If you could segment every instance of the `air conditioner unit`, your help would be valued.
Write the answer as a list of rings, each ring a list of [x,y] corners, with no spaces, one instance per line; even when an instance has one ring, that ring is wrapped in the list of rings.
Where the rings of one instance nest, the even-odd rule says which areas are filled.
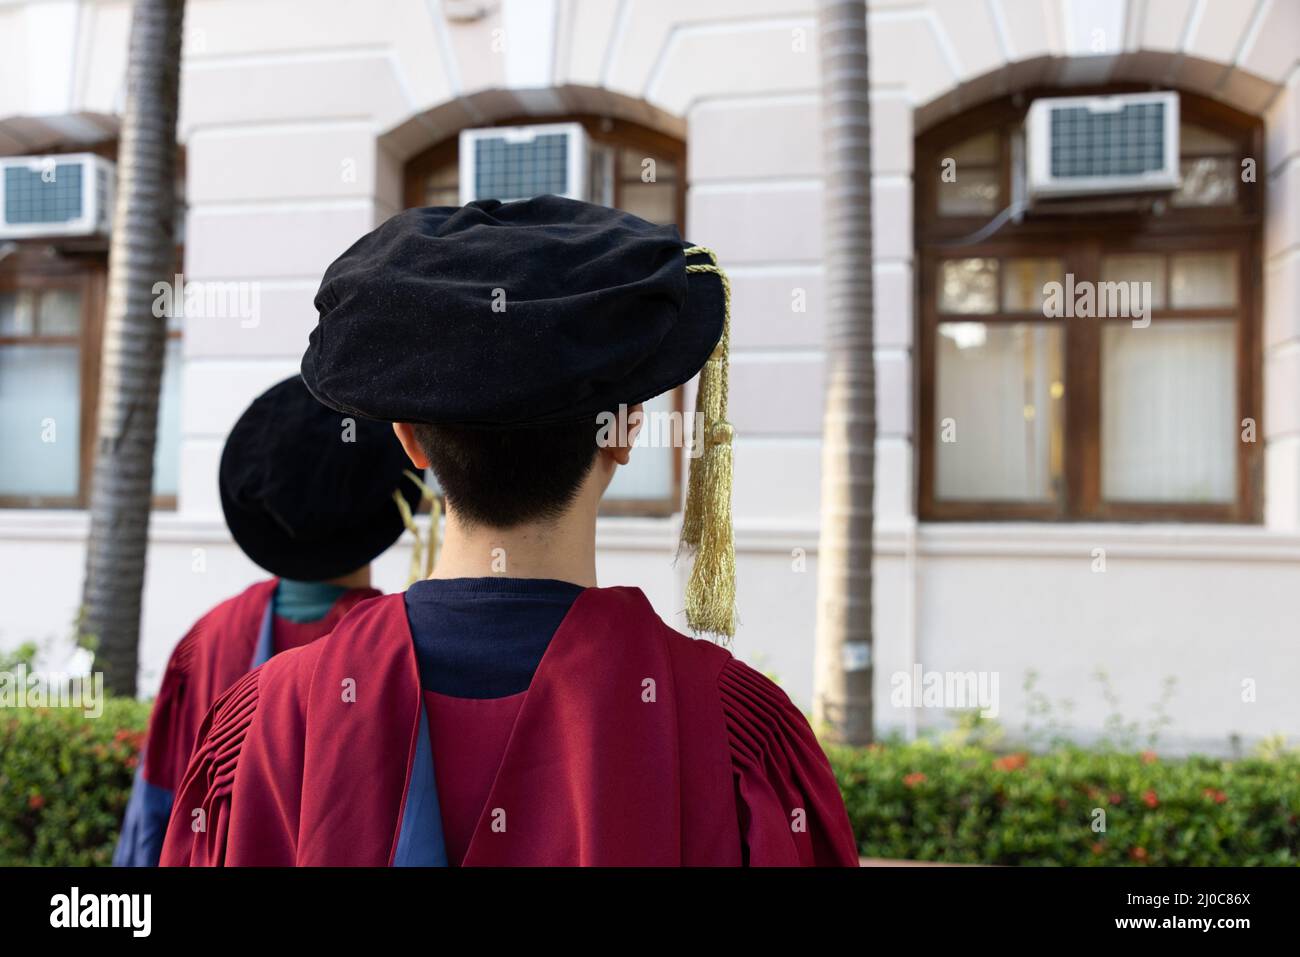
[[[0,158],[0,239],[59,237],[83,237],[107,235],[110,229],[115,185],[115,165],[94,153]]]
[[[578,122],[507,127],[498,127],[462,130],[459,141],[460,199],[462,204],[480,199],[517,200],[550,193],[573,199],[591,200],[588,177],[590,148],[586,131]]]
[[[1027,156],[1027,187],[1030,200],[1123,193],[1170,191],[1179,186],[1179,101],[1177,93],[1162,92],[1094,97],[1043,98],[1033,101],[1025,119]]]

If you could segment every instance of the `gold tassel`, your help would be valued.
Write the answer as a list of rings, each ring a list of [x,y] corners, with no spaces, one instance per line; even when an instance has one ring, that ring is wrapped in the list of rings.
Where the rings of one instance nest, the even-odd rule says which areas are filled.
[[[393,496],[406,527],[412,534],[414,540],[407,584],[408,587],[421,578],[427,578],[431,575],[439,546],[439,528],[441,513],[441,504],[434,490],[416,474],[409,470],[404,470],[404,475],[420,489],[423,499],[430,504],[431,517],[427,551],[423,549],[422,536],[409,505],[399,491],[394,491]],[[423,575],[420,573],[423,564]],[[424,561],[420,561],[423,553]]]
[[[686,612],[689,625],[695,632],[719,635],[725,644],[734,635],[736,623],[735,592],[735,560],[731,508],[733,473],[732,427],[727,420],[728,366],[731,291],[728,278],[717,264],[716,254],[703,246],[686,248],[685,256],[706,255],[711,262],[686,265],[687,274],[704,273],[717,274],[724,293],[724,323],[721,338],[701,372],[696,402],[696,416],[703,418],[703,449],[691,464],[679,551],[695,552],[694,564],[686,588]]]
[[[414,541],[407,583],[408,587],[418,579],[420,566],[420,533],[409,505],[399,490],[394,490],[392,496],[402,517],[404,525],[412,534]]]

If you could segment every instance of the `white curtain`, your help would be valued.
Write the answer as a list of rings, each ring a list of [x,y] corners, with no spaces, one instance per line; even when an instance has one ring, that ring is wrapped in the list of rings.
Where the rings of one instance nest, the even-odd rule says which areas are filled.
[[[1054,479],[1059,475],[1063,393],[1060,326],[1044,324],[995,325],[979,323],[944,323],[938,328],[937,349],[935,424],[935,495],[942,500],[1044,501],[1055,498]]]
[[[80,350],[72,345],[9,345],[0,348],[0,451],[0,494],[10,496],[76,496],[79,484]]]
[[[182,341],[178,339],[168,339],[160,395],[159,417],[154,467],[154,491],[156,495],[176,495],[178,490],[179,457],[181,430],[180,418],[181,404],[182,356]]]
[[[1102,334],[1102,494],[1109,501],[1230,503],[1235,498],[1236,444],[1239,439],[1236,411],[1235,323],[1217,320],[1165,321],[1139,329],[1126,322],[1107,322]]]

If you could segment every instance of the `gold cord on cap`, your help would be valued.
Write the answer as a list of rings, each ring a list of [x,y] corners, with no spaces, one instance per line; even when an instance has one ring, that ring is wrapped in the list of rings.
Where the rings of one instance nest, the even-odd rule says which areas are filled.
[[[404,525],[412,534],[414,540],[407,584],[408,586],[421,579],[431,576],[439,545],[439,527],[441,515],[441,504],[434,490],[424,482],[422,478],[410,470],[404,470],[403,474],[419,488],[423,499],[430,504],[430,522],[427,550],[423,548],[421,534],[409,504],[398,490],[394,490],[393,496],[403,520]]]
[[[685,256],[705,255],[711,262],[685,265],[687,274],[707,273],[718,275],[724,295],[724,322],[721,338],[700,373],[695,416],[703,421],[703,450],[696,450],[690,469],[679,551],[693,551],[695,558],[686,591],[687,622],[695,632],[719,635],[725,642],[734,635],[736,622],[735,559],[731,509],[733,473],[732,426],[727,420],[728,373],[731,290],[727,275],[718,265],[714,251],[695,245],[684,250]]]

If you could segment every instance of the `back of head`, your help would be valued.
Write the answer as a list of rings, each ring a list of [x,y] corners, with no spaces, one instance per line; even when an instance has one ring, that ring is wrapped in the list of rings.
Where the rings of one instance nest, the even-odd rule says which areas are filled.
[[[419,424],[412,427],[448,502],[462,523],[500,529],[557,518],[569,507],[596,460],[598,426],[595,419],[549,425],[496,429]]]

